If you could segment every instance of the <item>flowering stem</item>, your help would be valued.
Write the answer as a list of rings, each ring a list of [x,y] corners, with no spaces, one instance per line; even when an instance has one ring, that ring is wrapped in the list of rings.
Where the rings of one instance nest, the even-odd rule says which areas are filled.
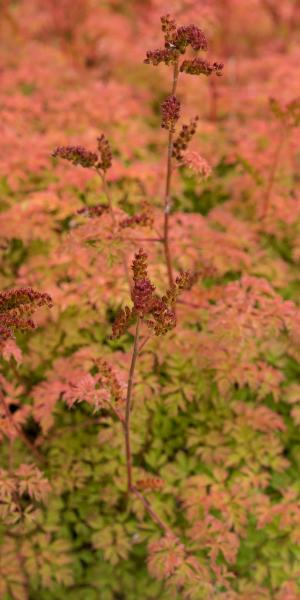
[[[164,232],[163,239],[165,256],[168,274],[169,284],[172,285],[174,281],[173,275],[171,255],[169,240],[169,216],[171,208],[171,199],[170,195],[172,171],[172,163],[173,141],[174,132],[172,126],[169,131],[168,142],[167,165],[166,184],[164,202]],[[177,86],[179,71],[179,64],[178,61],[174,64],[173,79],[172,90],[171,94],[175,96]]]
[[[130,367],[126,400],[125,421],[122,421],[125,437],[126,458],[127,474],[127,491],[128,495],[133,494],[142,502],[147,512],[160,528],[167,534],[172,534],[171,530],[162,520],[154,510],[149,502],[133,484],[132,481],[132,459],[130,433],[130,419],[132,400],[132,393],[136,363],[141,347],[145,344],[139,345],[140,317],[137,318],[135,335],[131,363]],[[143,342],[148,341],[150,336],[147,336]]]
[[[139,339],[140,319],[139,315],[137,318],[135,336],[131,362],[128,381],[127,394],[126,400],[125,421],[124,427],[125,435],[126,462],[127,468],[127,489],[129,494],[132,490],[132,458],[131,451],[130,428],[130,418],[132,398],[132,392],[134,379],[134,375],[136,363],[139,351]]]

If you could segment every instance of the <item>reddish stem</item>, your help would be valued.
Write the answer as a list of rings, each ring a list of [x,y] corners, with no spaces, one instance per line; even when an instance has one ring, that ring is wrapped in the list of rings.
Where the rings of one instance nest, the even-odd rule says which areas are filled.
[[[169,284],[172,285],[174,281],[170,246],[169,241],[169,218],[171,207],[171,197],[170,192],[171,188],[172,168],[173,137],[174,133],[172,127],[169,131],[168,141],[167,164],[166,184],[164,202],[164,232],[163,239],[165,256],[168,274]],[[177,86],[179,71],[179,66],[178,61],[174,64],[173,79],[172,90],[171,94],[175,96]]]
[[[132,456],[131,451],[130,428],[130,418],[132,398],[132,394],[134,379],[135,368],[138,355],[139,351],[139,339],[140,317],[137,318],[137,319],[134,343],[131,362],[128,381],[127,394],[126,398],[125,421],[124,427],[125,437],[126,462],[127,470],[127,488],[129,494],[132,489]]]

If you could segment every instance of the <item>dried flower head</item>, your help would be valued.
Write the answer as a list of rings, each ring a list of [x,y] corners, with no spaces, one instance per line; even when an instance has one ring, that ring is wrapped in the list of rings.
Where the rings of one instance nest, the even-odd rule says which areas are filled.
[[[3,340],[13,337],[14,332],[19,329],[22,330],[33,329],[35,326],[31,318],[31,317],[38,308],[43,306],[52,307],[53,303],[51,297],[46,293],[42,293],[29,287],[23,287],[21,288],[0,292],[0,337]]]
[[[172,154],[174,158],[175,158],[179,161],[183,159],[183,152],[187,149],[188,145],[195,133],[197,128],[199,117],[197,116],[190,120],[190,124],[184,124],[182,127],[180,132],[178,136],[175,140],[173,144],[173,150]]]
[[[224,64],[215,62],[210,64],[207,60],[202,59],[198,57],[194,57],[196,58],[189,60],[185,60],[180,67],[180,71],[188,74],[195,75],[199,75],[203,74],[207,76],[211,75],[212,73],[216,73],[217,76],[221,76]]]
[[[98,147],[98,151],[100,156],[97,163],[97,167],[105,172],[111,167],[112,161],[112,154],[109,142],[107,138],[106,138],[103,133],[101,136],[97,138]]]
[[[177,120],[178,121],[180,114],[180,102],[175,95],[169,95],[166,99],[161,106],[162,118],[162,122],[161,124],[162,128],[168,129],[170,131],[174,131]]]
[[[97,161],[97,154],[93,152],[87,150],[83,147],[79,146],[61,146],[56,148],[52,154],[53,157],[58,157],[67,160],[75,165],[80,165],[85,168],[89,168],[94,167]]]

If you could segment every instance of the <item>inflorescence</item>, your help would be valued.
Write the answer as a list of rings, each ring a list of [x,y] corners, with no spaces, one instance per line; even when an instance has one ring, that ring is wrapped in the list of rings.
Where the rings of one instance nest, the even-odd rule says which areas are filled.
[[[52,299],[48,294],[34,290],[30,287],[21,287],[23,288],[9,290],[0,292],[0,340],[5,340],[11,338],[16,330],[23,330],[33,329],[35,325],[31,317],[38,308],[43,306],[52,307]]]
[[[180,102],[175,95],[169,95],[166,99],[162,104],[161,108],[162,116],[162,121],[161,126],[166,129],[170,131],[174,131],[176,123],[180,116]]]
[[[174,18],[167,14],[161,18],[162,31],[164,35],[164,48],[147,51],[144,63],[156,66],[162,63],[168,65],[174,65],[179,63],[180,56],[185,54],[188,47],[196,52],[201,51],[207,51],[208,47],[207,39],[203,31],[195,25],[190,25],[178,27]],[[215,72],[218,75],[222,75],[223,63],[212,63],[196,57],[191,60],[185,60],[180,67],[180,71],[190,74],[201,75],[210,75]]]
[[[52,154],[53,157],[67,160],[75,165],[80,165],[85,168],[94,168],[103,172],[104,173],[112,166],[112,154],[109,142],[103,133],[101,136],[97,138],[98,148],[98,152],[96,153],[88,150],[81,146],[60,146],[56,148]]]
[[[183,124],[181,130],[178,136],[175,140],[173,144],[172,156],[180,162],[183,158],[183,153],[187,148],[189,143],[195,134],[197,128],[199,117],[197,116],[190,120],[190,124]]]
[[[139,317],[148,327],[157,336],[165,334],[176,326],[176,322],[175,305],[181,292],[185,290],[189,290],[197,278],[189,272],[181,272],[176,279],[174,284],[169,287],[165,295],[162,297],[155,293],[155,288],[148,275],[148,258],[146,253],[141,248],[135,255],[132,265],[133,277],[133,286],[131,296],[133,304],[132,310],[127,306],[120,311],[112,328],[113,332],[111,338],[117,338],[124,334],[135,317]]]

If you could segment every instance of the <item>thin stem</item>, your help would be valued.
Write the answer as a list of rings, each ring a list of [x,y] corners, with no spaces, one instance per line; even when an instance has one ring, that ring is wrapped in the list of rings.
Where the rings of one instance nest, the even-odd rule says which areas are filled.
[[[139,347],[139,354],[140,354],[142,350],[148,341],[150,340],[151,336],[149,335],[145,337],[141,343]]]
[[[124,429],[125,429],[125,425],[124,418],[120,416],[120,415],[114,406],[112,402],[109,401],[111,400],[106,399],[106,402],[119,421],[120,421]]]
[[[148,513],[152,518],[166,534],[173,535],[174,535],[171,529],[168,527],[154,510],[149,502],[140,492],[135,486],[131,486],[131,492],[142,502],[145,508]]]
[[[135,368],[138,355],[139,351],[139,339],[140,321],[140,317],[137,317],[136,328],[132,356],[129,374],[126,400],[125,421],[124,429],[125,435],[126,462],[127,470],[127,489],[129,494],[132,489],[132,458],[131,451],[130,428],[130,418],[132,398],[132,394],[134,379]]]
[[[283,124],[281,130],[275,150],[270,170],[267,184],[266,188],[264,201],[262,215],[263,220],[265,220],[267,216],[269,208],[271,196],[272,191],[275,179],[280,157],[284,144],[285,140],[288,134]]]
[[[174,134],[172,127],[169,131],[168,140],[167,165],[166,182],[164,202],[164,233],[163,237],[165,256],[168,274],[169,284],[172,285],[174,281],[173,275],[171,253],[169,239],[169,216],[171,208],[171,199],[170,192],[171,188],[172,168],[173,138]],[[179,71],[179,65],[178,60],[174,65],[172,89],[171,95],[175,95],[177,86]]]
[[[135,370],[137,359],[141,349],[148,340],[150,336],[146,336],[139,347],[140,316],[137,319],[134,343],[131,362],[128,381],[127,395],[126,400],[125,422],[122,423],[124,429],[126,454],[127,478],[127,491],[128,495],[133,494],[142,502],[146,510],[153,520],[165,533],[174,535],[172,531],[163,521],[155,511],[149,502],[133,484],[132,481],[132,457],[131,450],[130,427],[130,418],[132,402],[132,394]]]

